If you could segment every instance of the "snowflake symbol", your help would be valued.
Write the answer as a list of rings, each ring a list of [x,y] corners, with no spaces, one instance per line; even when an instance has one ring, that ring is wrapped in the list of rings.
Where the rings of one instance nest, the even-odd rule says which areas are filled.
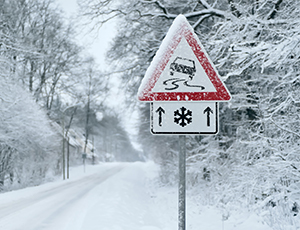
[[[184,107],[181,107],[179,112],[179,110],[174,111],[174,122],[178,124],[183,127],[192,122],[192,111],[188,110]]]

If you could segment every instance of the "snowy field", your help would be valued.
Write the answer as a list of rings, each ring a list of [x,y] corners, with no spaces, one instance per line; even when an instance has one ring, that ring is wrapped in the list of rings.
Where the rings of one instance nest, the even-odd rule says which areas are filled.
[[[172,230],[177,229],[177,188],[160,188],[155,183],[158,171],[157,166],[152,162],[145,163],[138,162],[134,163],[107,163],[93,166],[88,164],[85,174],[82,167],[71,168],[70,175],[71,179],[65,181],[61,179],[39,186],[0,194],[0,229],[7,230],[111,230]],[[187,202],[187,230],[193,229],[202,230],[272,230],[264,224],[256,214],[246,214],[232,215],[226,221],[222,221],[222,214],[215,208],[201,206],[188,197]]]

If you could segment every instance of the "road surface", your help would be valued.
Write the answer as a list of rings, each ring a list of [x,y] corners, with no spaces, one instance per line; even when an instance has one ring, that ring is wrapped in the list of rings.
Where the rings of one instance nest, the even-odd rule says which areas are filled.
[[[83,174],[83,167],[71,168],[71,179],[65,181],[61,179],[38,186],[0,194],[0,230],[173,230],[178,228],[177,209],[178,196],[176,187],[160,187],[154,182],[158,175],[158,167],[153,163],[134,162],[136,163],[107,163],[93,166],[87,164],[87,170]],[[228,219],[224,222],[223,213],[215,206],[202,206],[199,198],[195,195],[187,198],[187,229],[192,230],[204,229],[209,230],[223,229],[228,230],[272,230],[264,224],[262,218],[253,213],[237,211],[233,210]]]
[[[139,167],[133,167],[129,164],[115,164],[105,167],[100,167],[96,172],[78,179],[56,183],[50,183],[45,185],[3,194],[0,194],[0,230],[58,230],[62,229],[67,230],[91,230],[95,229],[100,230],[131,230],[136,229],[155,230],[159,229],[152,225],[152,214],[148,213],[147,202],[148,196],[143,191],[143,172],[139,171]],[[139,201],[143,201],[142,205]]]

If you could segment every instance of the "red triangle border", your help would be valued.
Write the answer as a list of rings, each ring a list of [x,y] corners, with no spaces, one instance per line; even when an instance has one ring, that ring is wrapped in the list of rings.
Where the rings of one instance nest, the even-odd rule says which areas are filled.
[[[198,38],[193,31],[192,27],[189,24],[185,18],[181,21],[179,25],[180,27],[177,33],[174,34],[171,39],[163,42],[164,47],[167,47],[159,61],[155,63],[153,59],[153,61],[150,66],[154,63],[156,64],[154,71],[150,73],[150,77],[144,86],[141,85],[139,90],[138,99],[141,101],[209,101],[229,101],[231,98],[230,94],[225,86],[219,77],[217,72],[212,63],[209,59],[207,55]],[[204,70],[210,80],[217,91],[215,92],[153,92],[151,91],[155,85],[173,54],[179,43],[184,36]],[[154,59],[159,58],[155,56]],[[174,26],[173,24],[170,29]]]

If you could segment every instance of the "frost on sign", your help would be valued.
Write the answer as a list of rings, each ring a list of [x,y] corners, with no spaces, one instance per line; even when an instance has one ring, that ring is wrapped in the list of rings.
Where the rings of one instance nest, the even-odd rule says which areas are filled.
[[[138,91],[138,100],[147,102],[151,101],[151,130],[152,134],[166,134],[170,135],[175,134],[217,134],[218,130],[218,101],[229,101],[231,97],[226,87],[221,80],[213,64],[209,58],[201,43],[186,19],[183,15],[179,15],[174,21],[148,69]]]
[[[141,101],[227,101],[231,99],[230,94],[221,80],[213,64],[210,60],[200,41],[183,15],[179,15],[174,21],[161,45],[149,67],[146,73],[138,92],[138,99]]]
[[[203,68],[197,59],[194,53],[188,44],[185,38],[183,37],[177,47],[175,51],[162,72],[159,78],[156,82],[151,92],[212,92],[216,92],[216,90],[212,83],[209,79]]]

